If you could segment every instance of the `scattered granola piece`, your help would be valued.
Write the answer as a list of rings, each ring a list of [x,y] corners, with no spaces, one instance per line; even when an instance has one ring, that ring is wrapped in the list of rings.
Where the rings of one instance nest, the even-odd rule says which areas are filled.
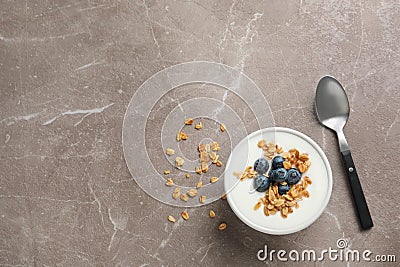
[[[265,145],[266,141],[267,140],[263,139],[259,141],[258,141],[257,145],[260,149],[261,148]]]
[[[166,149],[166,153],[169,157],[170,156],[175,154],[175,150],[171,149],[172,148],[168,148]]]
[[[177,137],[177,141],[186,140],[187,140],[188,136],[187,134],[181,131],[179,133],[178,131]]]
[[[226,128],[224,124],[222,123],[221,122],[220,127],[221,132],[225,132]]]
[[[210,183],[214,183],[218,181],[219,179],[219,177],[211,177],[210,179]]]
[[[218,164],[217,163],[219,160],[219,155],[216,154],[214,158],[213,159],[212,163],[214,164]]]
[[[184,210],[181,214],[181,215],[184,220],[188,220],[189,218],[189,216],[187,212],[185,211]]]
[[[218,227],[219,230],[222,231],[226,229],[227,228],[227,224],[225,223],[221,223]]]
[[[195,172],[200,175],[202,174],[202,170],[201,166],[196,166],[195,168]]]
[[[258,210],[261,206],[263,204],[261,202],[257,202],[253,208],[254,210]]]
[[[194,119],[192,118],[186,118],[184,122],[186,126],[187,125],[192,125],[194,121]]]
[[[168,178],[166,182],[166,185],[169,186],[173,186],[174,184],[173,180],[171,179],[173,178]]]
[[[209,213],[210,218],[215,218],[216,215],[214,211],[212,210],[210,210]]]
[[[180,199],[183,201],[187,202],[188,200],[189,199],[187,194],[181,194]]]
[[[174,190],[173,195],[172,193],[172,197],[175,199],[178,199],[180,194],[180,188],[178,187],[177,186]]]
[[[166,175],[170,174],[170,170],[165,170],[164,173]]]
[[[169,221],[175,223],[176,221],[176,219],[171,215],[170,215],[167,217]]]
[[[226,194],[223,194],[221,197],[222,200],[226,200],[227,196]]]
[[[195,189],[190,189],[187,193],[187,195],[191,196],[189,197],[194,197],[198,195],[198,191]]]
[[[186,178],[190,178],[190,174],[188,173],[186,173],[185,176]]]
[[[213,151],[219,151],[220,149],[219,144],[215,141],[213,141],[210,146]]]
[[[283,152],[283,148],[281,147],[277,144],[276,145],[276,153],[281,154]]]
[[[199,199],[200,203],[205,203],[206,199],[206,196],[202,195],[202,197],[201,195]]]
[[[196,187],[197,189],[202,187],[202,181],[199,181],[196,185]]]
[[[203,125],[202,127],[202,122],[199,122],[199,123],[195,125],[195,129],[199,130],[202,129]]]
[[[221,161],[217,161],[216,165],[219,167],[221,167],[223,165]]]
[[[181,136],[182,140],[187,140],[188,136],[186,133],[182,132],[181,131]]]
[[[176,162],[176,166],[179,167],[181,167],[184,163],[184,159],[180,157],[176,157],[175,162]]]

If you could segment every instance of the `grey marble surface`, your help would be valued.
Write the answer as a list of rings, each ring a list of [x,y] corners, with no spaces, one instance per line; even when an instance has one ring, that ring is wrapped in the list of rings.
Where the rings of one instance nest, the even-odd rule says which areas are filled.
[[[260,262],[255,254],[267,244],[270,249],[321,249],[335,248],[337,239],[345,237],[351,249],[369,249],[375,254],[398,254],[400,243],[398,196],[400,192],[398,183],[400,90],[398,90],[400,49],[400,6],[398,1],[196,1],[1,1],[0,48],[0,266],[238,266],[289,265],[342,266],[347,263],[329,261],[309,263]],[[175,64],[195,60],[221,62],[244,72],[259,86],[269,102],[277,125],[296,129],[312,137],[325,150],[334,174],[333,193],[327,209],[313,225],[303,231],[285,236],[272,236],[259,233],[243,224],[223,200],[197,208],[188,209],[190,220],[171,224],[165,219],[170,213],[178,217],[182,209],[162,204],[145,194],[131,177],[124,160],[121,136],[123,117],[130,99],[140,85],[156,72]],[[313,109],[315,88],[320,77],[327,74],[337,77],[345,87],[350,99],[351,115],[345,130],[375,225],[371,231],[360,231],[342,166],[335,136],[317,123]],[[255,130],[252,114],[244,104],[219,88],[207,85],[202,91],[187,87],[171,92],[156,103],[148,125],[149,129],[160,127],[167,113],[182,101],[202,94],[224,101],[236,110],[249,131]],[[149,147],[160,173],[168,164],[160,149],[159,131],[151,129],[148,133]],[[346,266],[396,266],[394,263],[350,263]],[[217,228],[220,221],[228,222],[227,230],[220,232]],[[210,207],[218,216],[213,220],[208,217]]]

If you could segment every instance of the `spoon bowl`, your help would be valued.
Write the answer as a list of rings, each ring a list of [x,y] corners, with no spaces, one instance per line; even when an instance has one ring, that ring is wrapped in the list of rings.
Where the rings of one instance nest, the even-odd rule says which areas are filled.
[[[321,123],[325,126],[335,131],[341,131],[345,125],[349,117],[350,109],[348,99],[346,94],[340,83],[334,78],[329,76],[324,76],[319,82],[317,87],[316,98],[316,109],[318,118]]]

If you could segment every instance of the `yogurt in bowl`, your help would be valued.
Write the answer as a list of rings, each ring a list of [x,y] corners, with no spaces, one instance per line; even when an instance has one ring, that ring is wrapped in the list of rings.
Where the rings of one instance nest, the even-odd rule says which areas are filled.
[[[322,214],[328,203],[331,195],[333,182],[331,169],[326,156],[320,147],[309,137],[302,133],[291,129],[279,127],[271,127],[254,132],[239,142],[232,152],[227,162],[225,171],[224,184],[227,195],[228,202],[234,212],[244,223],[257,230],[264,233],[276,235],[281,235],[293,233],[304,229],[311,225]],[[249,170],[248,166],[253,166],[256,160],[265,154],[259,147],[260,140],[272,141],[281,147],[284,152],[294,148],[307,154],[311,163],[306,169],[302,169],[302,180],[307,176],[313,183],[305,186],[308,196],[304,196],[299,203],[298,208],[291,208],[292,212],[286,215],[282,214],[266,214],[272,216],[266,216],[263,205],[257,208],[257,204],[262,198],[267,196],[265,192],[259,192],[255,190],[254,177],[258,175],[255,170]],[[251,173],[249,178],[240,179],[233,174],[247,169]],[[267,154],[265,158],[272,159],[273,153]],[[274,190],[272,184],[267,190]],[[304,182],[300,180],[298,187]],[[269,160],[269,165],[272,165],[271,160]],[[273,194],[267,191],[267,194]]]

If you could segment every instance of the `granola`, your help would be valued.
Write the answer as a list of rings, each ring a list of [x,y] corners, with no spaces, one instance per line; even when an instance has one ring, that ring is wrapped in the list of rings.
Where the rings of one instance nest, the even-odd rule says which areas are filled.
[[[263,140],[258,141],[257,146],[263,150],[265,159],[262,158],[256,161],[255,168],[257,167],[257,171],[251,166],[246,167],[243,172],[235,172],[232,174],[242,181],[246,179],[254,179],[256,187],[256,191],[265,191],[265,193],[254,206],[253,210],[259,210],[263,205],[263,211],[266,216],[274,215],[279,213],[284,219],[294,211],[293,208],[299,208],[299,202],[304,198],[310,197],[310,193],[307,189],[308,185],[312,184],[310,177],[301,175],[308,171],[311,165],[310,156],[306,153],[300,153],[299,149],[293,148],[287,151],[277,144]],[[270,165],[264,159],[272,160],[272,169],[267,173]],[[264,161],[263,166],[258,163]],[[260,167],[264,167],[261,174]],[[293,176],[288,176],[289,173]],[[261,188],[263,190],[257,190]]]

